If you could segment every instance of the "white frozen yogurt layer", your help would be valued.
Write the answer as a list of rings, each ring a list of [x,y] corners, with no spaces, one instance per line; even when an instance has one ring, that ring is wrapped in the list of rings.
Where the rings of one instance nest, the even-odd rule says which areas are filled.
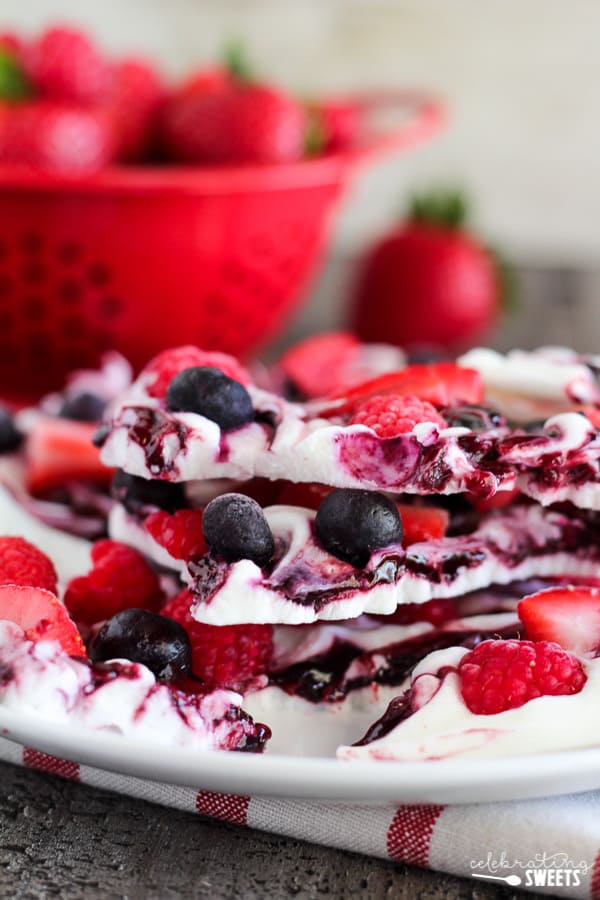
[[[286,506],[267,507],[265,514],[282,553],[269,573],[248,559],[230,564],[220,563],[208,556],[189,566],[190,588],[197,600],[190,610],[196,620],[215,625],[269,622],[294,625],[322,620],[354,619],[363,613],[390,614],[400,605],[458,596],[495,584],[504,584],[529,578],[555,576],[567,573],[600,577],[600,547],[595,520],[533,505],[519,505],[486,515],[474,533],[413,544],[405,550],[399,544],[374,552],[363,570],[328,554],[315,539],[312,526],[314,511]]]
[[[522,755],[589,747],[600,744],[600,719],[596,713],[600,696],[600,659],[582,660],[587,679],[581,691],[570,695],[537,697],[517,708],[491,715],[477,715],[471,712],[463,701],[456,667],[468,650],[461,647],[454,647],[432,653],[419,663],[404,687],[412,686],[415,710],[382,737],[365,744],[339,747],[337,753],[339,760],[411,761]]]
[[[51,722],[94,731],[111,732],[165,746],[178,746],[196,750],[241,749],[255,733],[254,724],[241,711],[242,696],[232,691],[216,690],[204,695],[187,695],[158,682],[146,666],[120,659],[95,668],[84,661],[68,657],[56,641],[29,642],[18,625],[0,620],[0,707],[24,714],[31,714]]]

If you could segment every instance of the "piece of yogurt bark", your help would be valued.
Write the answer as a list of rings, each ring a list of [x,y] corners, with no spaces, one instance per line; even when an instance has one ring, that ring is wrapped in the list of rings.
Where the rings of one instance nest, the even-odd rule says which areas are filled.
[[[230,430],[222,429],[216,422],[196,412],[180,412],[167,409],[164,396],[154,396],[151,366],[112,406],[98,438],[104,463],[143,478],[177,482],[217,479],[247,480],[256,477],[426,495],[468,492],[485,497],[516,487],[545,505],[566,499],[583,508],[600,509],[600,444],[593,407],[584,412],[564,411],[525,427],[511,427],[504,418],[487,409],[442,408],[450,427],[420,421],[410,432],[393,437],[380,437],[367,425],[353,423],[343,400],[298,404],[249,383],[245,384],[254,409],[251,421]],[[590,403],[598,398],[592,369],[581,363],[568,365],[542,357],[535,363],[543,369],[535,386],[547,370],[567,373],[557,388],[552,386],[554,410],[575,408],[573,398]],[[480,350],[473,360],[485,374],[487,355]],[[500,357],[500,368],[515,364]]]
[[[418,663],[405,685],[405,691],[394,699],[382,717],[374,723],[363,738],[353,745],[339,746],[336,756],[343,760],[415,761],[515,756],[596,746],[600,743],[600,721],[596,714],[600,693],[600,659],[579,659],[586,681],[577,693],[551,696],[545,695],[531,699],[517,707],[490,714],[478,714],[471,712],[462,696],[459,666],[469,649],[457,646],[433,652]]]
[[[495,584],[506,584],[521,579],[558,576],[570,573],[596,578],[600,576],[600,555],[599,528],[596,513],[545,509],[535,504],[519,504],[484,516],[475,532],[413,544],[406,549],[397,544],[373,552],[364,568],[359,569],[325,551],[314,533],[314,511],[296,507],[276,506],[264,510],[278,549],[270,566],[262,568],[247,558],[229,564],[208,554],[187,564],[166,557],[162,547],[162,561],[178,569],[193,596],[191,614],[199,621],[214,625],[254,623],[297,624],[356,618],[366,612],[385,615],[394,612],[399,605],[457,596]],[[123,529],[112,531],[113,538],[136,544],[124,520]]]
[[[272,732],[267,751],[309,755],[334,755],[338,746],[352,741],[369,727],[375,717],[383,714],[416,663],[435,648],[457,645],[472,646],[473,642],[500,635],[515,636],[520,625],[514,608],[525,588],[520,587],[513,595],[507,590],[490,591],[445,603],[446,610],[431,610],[432,616],[447,615],[446,619],[435,623],[424,621],[409,624],[387,623],[369,616],[343,623],[320,623],[308,626],[275,626],[273,634],[273,656],[269,669],[269,684],[244,694],[244,708],[257,721],[267,721]]]
[[[150,670],[143,665],[125,660],[96,664],[68,656],[56,641],[28,641],[21,628],[12,622],[0,621],[0,666],[3,674],[0,685],[0,720],[2,709],[33,716],[44,722],[99,733],[111,733],[157,745],[186,748],[201,751],[218,749],[260,751],[269,737],[269,730],[251,719],[241,708],[242,696],[232,690],[215,690],[203,694],[190,693],[165,683],[158,682]]]

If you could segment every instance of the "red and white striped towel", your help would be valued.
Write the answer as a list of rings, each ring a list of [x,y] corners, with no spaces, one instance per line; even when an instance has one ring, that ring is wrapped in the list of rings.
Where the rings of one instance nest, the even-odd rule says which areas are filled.
[[[526,801],[472,805],[371,806],[231,795],[172,785],[109,772],[61,759],[0,738],[0,759],[95,787],[233,823],[338,848],[472,878],[478,875],[503,879],[512,876],[512,885],[550,895],[600,900],[600,792]]]

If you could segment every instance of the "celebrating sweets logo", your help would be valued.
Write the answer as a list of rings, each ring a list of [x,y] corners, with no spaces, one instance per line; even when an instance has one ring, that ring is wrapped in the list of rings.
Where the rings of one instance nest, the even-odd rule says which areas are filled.
[[[471,860],[470,864],[472,877],[486,880],[501,881],[510,886],[539,887],[577,887],[581,885],[582,878],[591,871],[592,865],[584,860],[573,860],[564,852],[548,853],[544,851],[525,861],[515,858],[511,859],[504,850],[497,856],[490,850],[484,859]],[[509,874],[498,874],[507,870],[511,870]]]

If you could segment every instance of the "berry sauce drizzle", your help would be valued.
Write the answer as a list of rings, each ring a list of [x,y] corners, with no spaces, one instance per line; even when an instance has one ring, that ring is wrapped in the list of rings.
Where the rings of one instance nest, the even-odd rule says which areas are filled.
[[[420,660],[432,652],[454,646],[463,646],[470,649],[482,641],[492,638],[507,638],[518,637],[517,626],[510,626],[499,631],[489,632],[467,629],[460,631],[437,629],[423,635],[366,652],[350,642],[336,639],[331,648],[325,653],[292,665],[269,675],[270,683],[277,686],[290,695],[295,695],[314,703],[342,701],[350,692],[374,683],[393,687],[402,684]],[[347,676],[350,666],[357,675]]]
[[[160,410],[143,407],[133,407],[127,410],[135,417],[134,422],[128,429],[130,439],[143,449],[149,472],[156,478],[165,478],[177,471],[172,459],[179,453],[185,450],[188,433],[188,429],[183,425]]]

